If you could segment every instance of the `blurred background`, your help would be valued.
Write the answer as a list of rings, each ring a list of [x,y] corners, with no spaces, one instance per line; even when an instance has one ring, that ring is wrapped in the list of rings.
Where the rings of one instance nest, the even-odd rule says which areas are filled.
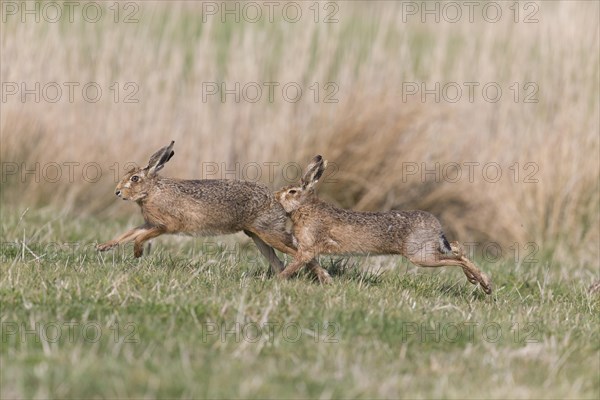
[[[569,263],[574,270],[597,268],[600,249],[599,142],[599,2],[582,1],[522,2],[476,2],[472,9],[461,3],[433,2],[428,13],[424,2],[347,2],[245,2],[80,2],[70,17],[67,3],[2,2],[1,73],[2,84],[0,157],[2,164],[1,196],[2,213],[21,213],[26,207],[54,210],[62,216],[139,217],[136,205],[116,201],[113,188],[130,163],[144,164],[156,149],[175,139],[175,156],[161,173],[166,176],[186,178],[232,178],[262,181],[274,190],[297,179],[297,167],[304,167],[314,154],[322,154],[333,165],[318,189],[321,197],[344,207],[362,210],[425,209],[440,217],[452,240],[499,243],[508,258],[516,245],[527,255],[529,243],[536,243],[536,258],[551,263]]]

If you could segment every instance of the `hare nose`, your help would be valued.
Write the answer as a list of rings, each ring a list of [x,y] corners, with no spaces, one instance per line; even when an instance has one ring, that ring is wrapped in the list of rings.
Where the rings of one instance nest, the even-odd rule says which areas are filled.
[[[121,195],[121,191],[119,190],[118,190],[115,192],[116,196],[120,196]]]

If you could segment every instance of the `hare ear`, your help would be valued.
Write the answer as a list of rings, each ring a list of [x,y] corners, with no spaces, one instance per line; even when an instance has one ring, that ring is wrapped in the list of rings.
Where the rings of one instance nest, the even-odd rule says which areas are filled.
[[[321,177],[327,166],[327,161],[323,159],[321,155],[316,155],[308,166],[306,171],[302,178],[302,189],[312,189]]]
[[[145,169],[148,171],[148,175],[152,175],[156,174],[159,170],[163,168],[165,163],[169,161],[173,157],[174,153],[172,149],[174,145],[174,141],[171,141],[170,145],[166,146],[162,148],[152,155],[148,163],[148,165]]]

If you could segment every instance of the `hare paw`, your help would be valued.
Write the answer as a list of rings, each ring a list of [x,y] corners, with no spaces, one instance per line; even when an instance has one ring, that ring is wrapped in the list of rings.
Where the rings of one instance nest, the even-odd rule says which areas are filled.
[[[486,294],[490,295],[492,293],[493,287],[492,283],[489,277],[483,273],[481,273],[481,278],[479,282],[479,283]]]
[[[287,280],[289,279],[291,275],[287,270],[283,270],[283,271],[277,274],[277,278],[281,280]]]
[[[333,283],[333,280],[329,273],[325,270],[323,270],[318,273],[318,278],[320,283],[324,285],[329,285]]]
[[[135,244],[134,247],[134,257],[137,258],[141,257],[143,254],[143,246],[141,245]]]
[[[110,241],[108,242],[96,245],[96,249],[101,252],[110,250],[117,246],[117,243],[113,242],[114,241]]]
[[[465,269],[463,271],[467,279],[470,283],[475,285],[479,283],[479,280],[469,271]]]

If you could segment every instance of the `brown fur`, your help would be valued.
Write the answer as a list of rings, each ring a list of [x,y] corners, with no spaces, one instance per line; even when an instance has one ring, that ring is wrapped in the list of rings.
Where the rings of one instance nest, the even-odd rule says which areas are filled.
[[[199,236],[206,236],[230,234],[242,231],[252,238],[259,250],[268,260],[274,273],[283,271],[283,265],[272,248],[294,256],[296,251],[291,233],[286,231],[287,216],[283,208],[266,186],[256,183],[231,180],[185,180],[160,177],[157,173],[174,154],[173,149],[174,141],[168,146],[164,147],[154,154],[145,168],[139,168],[129,171],[117,185],[115,194],[125,200],[134,201],[140,206],[145,223],[124,233],[115,239],[97,246],[98,250],[103,251],[111,249],[120,244],[134,241],[134,257],[140,257],[143,252],[143,243],[162,234],[181,234]],[[330,282],[329,274],[312,259],[309,266],[316,274],[321,282]]]
[[[299,185],[292,185],[277,191],[275,196],[289,214],[293,223],[293,234],[298,243],[298,252],[294,260],[280,275],[283,279],[289,277],[308,261],[316,258],[320,254],[401,254],[415,264],[423,267],[460,266],[471,283],[475,284],[479,283],[488,295],[493,291],[490,279],[475,266],[465,255],[462,246],[457,242],[447,242],[440,223],[431,213],[419,211],[358,212],[339,208],[319,200],[315,192],[315,186],[326,167],[327,163],[321,156],[316,156],[309,166]]]

